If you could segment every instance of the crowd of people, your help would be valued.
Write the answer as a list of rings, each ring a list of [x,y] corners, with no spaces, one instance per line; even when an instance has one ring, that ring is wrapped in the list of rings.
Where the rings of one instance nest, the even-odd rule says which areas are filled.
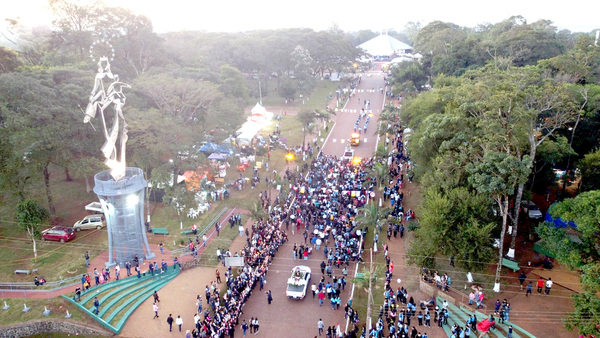
[[[237,276],[232,275],[231,266],[225,273],[225,282],[228,290],[221,296],[217,280],[210,285],[205,287],[205,299],[198,295],[197,299],[198,313],[194,316],[195,328],[189,334],[193,337],[217,337],[232,336],[239,322],[239,318],[242,313],[242,309],[248,299],[252,294],[253,289],[266,275],[272,259],[279,247],[288,240],[285,231],[281,230],[278,222],[259,220],[252,225],[250,244],[245,246],[240,255],[244,258],[245,265]],[[253,331],[258,331],[258,318],[251,318],[251,325],[245,324]],[[203,301],[210,305],[203,311]]]

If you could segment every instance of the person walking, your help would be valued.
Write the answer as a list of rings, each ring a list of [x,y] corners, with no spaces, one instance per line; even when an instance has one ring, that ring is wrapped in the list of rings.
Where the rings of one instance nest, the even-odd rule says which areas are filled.
[[[99,301],[97,297],[94,298],[94,304],[93,302],[94,308],[94,312],[97,316],[99,313],[99,305],[100,305]]]
[[[220,283],[218,284],[222,283],[220,273],[218,269],[216,271],[216,279],[217,283]]]
[[[530,281],[527,286],[526,291],[526,297],[528,297],[528,295],[532,294],[532,282]]]
[[[322,335],[324,327],[324,323],[321,318],[320,318],[317,324],[318,330],[319,337],[321,335]]]
[[[270,290],[266,292],[267,296],[267,300],[269,305],[271,304],[273,300],[271,290]]]
[[[179,314],[177,318],[175,321],[176,325],[178,325],[179,332],[181,332],[181,327],[182,329],[183,321]]]
[[[544,279],[543,281],[542,277],[539,277],[537,281],[537,292],[541,294],[542,292],[542,290],[544,286]]]
[[[120,269],[121,269],[119,264],[118,263],[115,267],[115,272],[116,280],[118,281],[120,278]]]
[[[153,294],[154,302],[154,303],[158,303],[160,302],[159,297],[156,290],[155,290]]]
[[[153,304],[153,310],[155,314],[153,318],[154,319],[159,317],[158,312],[159,308],[157,304],[156,303],[155,301]]]
[[[518,279],[520,283],[520,286],[521,292],[524,288],[524,284],[526,280],[527,277],[524,271],[521,271],[520,276],[519,274]]]
[[[551,288],[553,284],[552,280],[550,277],[546,282],[545,294],[548,295],[549,295]]]
[[[173,319],[172,314],[169,314],[168,318],[167,316],[167,322],[169,326],[169,332],[172,332],[172,325],[174,320]]]
[[[248,329],[248,324],[247,324],[245,319],[244,318],[242,325],[241,323],[241,328],[243,332],[243,337],[246,337],[246,333]]]
[[[254,326],[255,330],[254,335],[256,335],[259,331],[259,321],[257,316],[254,320]]]
[[[89,259],[90,259],[88,251],[86,251],[84,255],[84,257],[86,261],[86,268],[89,268]]]

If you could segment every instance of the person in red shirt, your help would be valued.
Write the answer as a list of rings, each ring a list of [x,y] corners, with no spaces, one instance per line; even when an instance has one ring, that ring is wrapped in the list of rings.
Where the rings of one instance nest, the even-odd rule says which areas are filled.
[[[537,281],[537,292],[541,294],[545,283],[543,279],[540,276]]]

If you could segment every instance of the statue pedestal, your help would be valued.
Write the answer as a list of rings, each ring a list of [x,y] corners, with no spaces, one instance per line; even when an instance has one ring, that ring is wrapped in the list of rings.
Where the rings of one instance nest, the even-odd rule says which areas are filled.
[[[127,167],[125,177],[117,181],[112,177],[109,170],[102,171],[94,176],[95,184],[94,190],[100,201],[106,219],[109,245],[109,257],[105,265],[110,267],[118,264],[123,267],[128,260],[134,268],[134,259],[137,255],[140,265],[146,259],[154,258],[155,254],[150,250],[146,234],[146,228],[144,222],[144,205],[145,189],[147,185],[143,171],[139,168]]]

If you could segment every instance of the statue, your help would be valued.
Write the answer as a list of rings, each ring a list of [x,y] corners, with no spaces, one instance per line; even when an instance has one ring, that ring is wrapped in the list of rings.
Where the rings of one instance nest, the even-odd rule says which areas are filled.
[[[99,110],[104,131],[105,142],[101,149],[106,159],[105,163],[111,170],[111,176],[116,180],[120,180],[125,176],[126,166],[126,143],[128,138],[127,133],[128,132],[127,125],[123,115],[122,108],[125,104],[126,98],[122,91],[125,88],[132,88],[127,84],[119,81],[118,75],[113,74],[110,68],[110,63],[108,57],[100,57],[98,64],[98,73],[96,74],[94,86],[89,98],[89,102],[85,111],[84,123],[88,123],[96,114]],[[114,114],[111,127],[109,128],[106,121],[105,110],[112,105],[115,113]],[[105,87],[104,80],[113,80],[109,87]],[[119,150],[117,147],[117,141],[120,139]]]

